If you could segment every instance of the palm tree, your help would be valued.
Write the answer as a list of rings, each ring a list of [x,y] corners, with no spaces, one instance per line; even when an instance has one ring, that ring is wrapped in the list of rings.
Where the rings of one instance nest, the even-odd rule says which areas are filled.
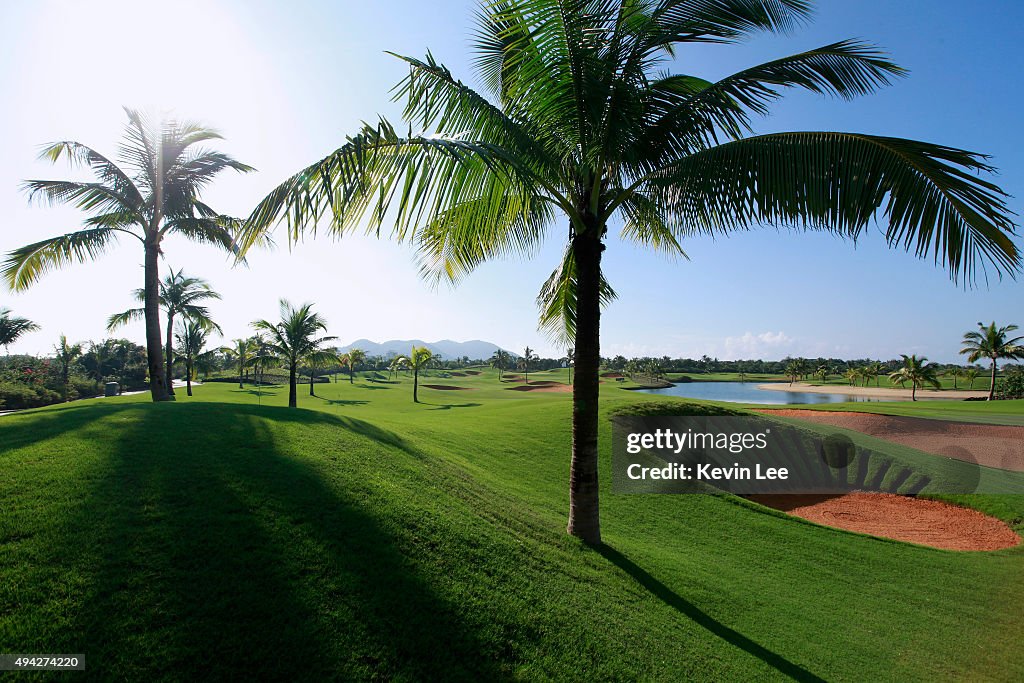
[[[343,357],[343,364],[347,365],[348,367],[350,378],[350,384],[354,384],[354,374],[356,366],[362,364],[366,358],[366,352],[357,348],[352,348]]]
[[[201,356],[211,329],[200,321],[185,317],[175,335],[177,342],[179,358],[185,362],[185,372],[187,395],[191,397],[193,395],[191,382],[194,374],[196,360]]]
[[[234,360],[238,367],[239,377],[239,389],[244,388],[244,376],[245,368],[252,362],[258,351],[258,349],[253,339],[233,339],[233,347],[223,347],[221,350]]]
[[[903,367],[889,375],[890,381],[894,384],[898,383],[902,385],[906,382],[912,382],[912,401],[916,401],[916,388],[928,385],[938,390],[941,386],[937,377],[938,365],[934,363],[927,363],[927,358],[923,357],[919,358],[915,355],[908,356],[901,353],[903,361]]]
[[[978,369],[974,368],[968,368],[964,374],[965,379],[969,382],[969,389],[973,389],[973,386],[977,379],[980,373]]]
[[[1018,325],[1010,325],[997,328],[994,321],[988,326],[978,323],[979,330],[965,333],[962,342],[964,346],[959,353],[968,355],[968,362],[973,363],[983,357],[991,360],[990,388],[988,398],[991,402],[994,398],[998,359],[1019,359],[1024,358],[1024,336],[1010,338],[1009,334],[1017,330]]]
[[[399,372],[404,366],[406,359],[404,356],[395,356],[389,364],[389,381],[393,373],[396,378],[397,378]]]
[[[69,399],[70,370],[73,363],[82,356],[82,349],[81,344],[69,344],[65,335],[61,333],[58,344],[54,346],[55,358],[59,365],[64,400],[66,403]]]
[[[952,366],[945,371],[944,375],[953,379],[953,389],[956,390],[957,388],[957,381],[958,377],[963,376],[964,372],[963,368],[959,366]]]
[[[523,355],[518,359],[517,364],[518,369],[525,372],[525,383],[529,385],[528,372],[529,374],[530,363],[535,361],[539,358],[530,347],[526,345]]]
[[[281,321],[274,323],[261,319],[253,323],[254,328],[268,335],[268,349],[286,362],[289,370],[289,407],[297,407],[297,394],[296,377],[298,362],[321,350],[324,343],[337,338],[333,336],[316,336],[326,330],[326,322],[320,315],[312,312],[312,303],[307,303],[295,308],[286,299],[280,299]]]
[[[819,377],[822,383],[826,383],[828,378],[830,374],[830,369],[827,364],[822,364],[816,369],[814,374]]]
[[[333,352],[323,349],[316,348],[306,355],[302,360],[309,372],[309,396],[315,396],[314,386],[315,378],[315,373],[317,369],[326,365],[339,362],[341,360],[339,356]]]
[[[0,345],[5,346],[5,351],[9,352],[8,346],[26,333],[40,329],[37,324],[25,318],[13,316],[8,308],[0,308]]]
[[[565,356],[561,359],[565,363],[568,370],[568,384],[572,385],[572,368],[575,362],[575,352],[573,348],[569,346]]]
[[[207,308],[200,303],[212,299],[220,300],[220,294],[214,291],[208,282],[201,278],[183,275],[183,270],[171,271],[159,284],[159,304],[166,314],[166,328],[167,334],[165,350],[166,373],[168,393],[173,395],[173,354],[172,333],[176,316],[181,315],[185,320],[199,323],[208,331],[222,332],[220,328],[212,319]],[[109,332],[125,324],[145,317],[145,308],[135,308],[110,316],[107,327]],[[133,293],[139,302],[145,302],[145,289],[138,289]]]
[[[399,365],[403,365],[413,371],[414,383],[414,387],[413,398],[415,403],[418,403],[418,377],[420,370],[426,368],[432,361],[434,356],[428,348],[424,347],[417,347],[413,346],[409,356],[395,358]]]
[[[501,381],[503,373],[508,367],[512,358],[509,353],[501,349],[497,349],[492,355],[489,361],[490,367],[498,369],[498,379]]]
[[[405,105],[401,126],[382,118],[347,139],[341,147],[282,183],[254,209],[241,240],[243,251],[283,220],[291,242],[331,213],[330,232],[337,235],[389,225],[393,238],[415,244],[426,276],[458,281],[484,261],[511,253],[530,254],[562,216],[565,254],[539,294],[542,329],[576,346],[568,533],[599,544],[598,437],[601,308],[615,296],[601,269],[610,224],[621,220],[624,240],[679,256],[683,238],[725,234],[766,225],[790,225],[856,239],[878,218],[886,224],[886,242],[947,265],[955,278],[975,279],[978,264],[1014,274],[1021,263],[1003,191],[973,172],[992,170],[980,155],[940,145],[864,134],[807,132],[753,135],[753,123],[788,85],[849,98],[876,90],[905,72],[868,44],[846,40],[750,68],[712,83],[692,75],[662,73],[683,43],[733,43],[759,31],[784,31],[808,18],[812,6],[804,0],[664,0],[581,3],[564,0],[484,0],[477,14],[476,65],[486,94],[475,91],[432,57],[402,57],[410,72],[393,92]]]
[[[859,371],[855,368],[849,368],[843,372],[843,376],[847,379],[850,386],[855,386],[857,380],[859,376]]]
[[[233,251],[236,246],[234,236],[238,221],[219,214],[200,200],[200,192],[220,173],[228,168],[242,173],[254,170],[225,154],[197,146],[221,137],[217,132],[193,122],[166,120],[154,126],[139,112],[125,108],[128,120],[116,163],[79,142],[65,141],[49,144],[41,156],[55,163],[64,155],[72,165],[88,165],[97,178],[97,182],[30,180],[23,185],[31,200],[39,198],[52,204],[70,204],[90,214],[80,230],[30,244],[10,252],[2,271],[12,289],[25,290],[49,270],[73,263],[93,260],[108,250],[124,234],[139,240],[144,252],[143,304],[151,395],[154,401],[171,400],[169,381],[163,363],[159,312],[160,300],[158,264],[164,238],[173,234]]]
[[[790,360],[785,367],[785,374],[790,380],[789,384],[791,385],[801,377],[802,372],[802,368],[800,364],[797,360]]]

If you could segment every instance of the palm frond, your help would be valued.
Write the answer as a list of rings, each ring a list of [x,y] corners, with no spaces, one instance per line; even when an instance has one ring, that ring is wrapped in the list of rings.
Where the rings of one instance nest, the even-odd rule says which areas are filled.
[[[536,300],[540,313],[539,329],[553,342],[562,345],[570,345],[575,343],[578,282],[575,260],[570,246],[564,252],[562,262],[543,285]],[[605,307],[618,297],[602,273],[599,285],[600,306]]]
[[[93,260],[104,253],[117,239],[118,231],[112,228],[101,227],[81,230],[30,244],[10,252],[2,267],[3,276],[8,284],[13,290],[22,291],[37,281],[46,272],[70,263],[80,263]]]
[[[129,309],[120,313],[111,315],[107,321],[107,330],[112,332],[118,328],[136,321],[144,320],[146,311],[142,308],[135,309]]]

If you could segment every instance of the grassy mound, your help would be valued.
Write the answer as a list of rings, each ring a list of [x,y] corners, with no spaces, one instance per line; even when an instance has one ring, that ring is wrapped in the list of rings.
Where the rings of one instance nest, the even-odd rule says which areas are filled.
[[[209,384],[172,404],[150,405],[142,395],[89,401],[0,418],[0,642],[8,652],[85,652],[89,678],[172,679],[204,678],[583,679],[695,680],[795,678],[805,680],[1024,678],[1024,595],[1019,587],[1024,551],[960,554],[875,539],[804,523],[730,496],[603,496],[606,548],[591,550],[564,535],[567,495],[570,395],[506,393],[491,372],[459,382],[474,389],[471,404],[442,394],[413,405],[409,378],[395,385],[334,383],[317,387],[320,398],[300,394],[300,409],[286,409],[287,389],[252,391],[227,384]],[[1021,528],[1024,503],[1007,498],[989,507]],[[641,398],[616,387],[603,390],[609,411]]]

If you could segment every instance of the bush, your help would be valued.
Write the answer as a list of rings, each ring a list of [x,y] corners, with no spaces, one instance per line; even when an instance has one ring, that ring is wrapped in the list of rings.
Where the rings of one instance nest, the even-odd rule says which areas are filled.
[[[95,397],[103,394],[103,387],[99,381],[94,380],[83,377],[77,376],[69,379],[68,395],[70,399]]]
[[[1,382],[0,387],[0,409],[11,410],[40,407],[61,402],[63,398],[58,393],[40,386],[13,382]]]
[[[1015,367],[1006,372],[1004,377],[997,386],[996,397],[1000,399],[1015,399],[1024,398],[1024,369],[1019,367]]]

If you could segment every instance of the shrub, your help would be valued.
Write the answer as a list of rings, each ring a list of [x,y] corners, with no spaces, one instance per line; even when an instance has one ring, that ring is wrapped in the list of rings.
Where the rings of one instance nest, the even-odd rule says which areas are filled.
[[[1013,399],[1024,398],[1024,368],[1018,367],[1014,367],[1007,371],[1004,377],[997,386],[996,397],[1000,399]]]
[[[61,402],[63,398],[58,393],[37,385],[30,385],[22,383],[5,381],[0,384],[0,409],[9,410],[40,407]]]

